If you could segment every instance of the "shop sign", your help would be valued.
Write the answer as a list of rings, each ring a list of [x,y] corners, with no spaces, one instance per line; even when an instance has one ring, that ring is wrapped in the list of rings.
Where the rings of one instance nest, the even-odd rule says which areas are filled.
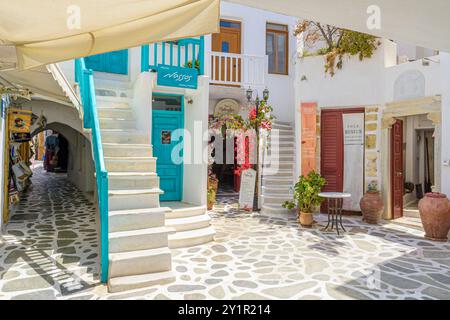
[[[159,65],[158,68],[157,84],[160,86],[165,86],[182,88],[191,89],[197,89],[198,85],[198,71],[192,68],[172,67],[174,66]]]
[[[243,171],[242,170],[241,179],[241,183],[239,197],[239,208],[246,210],[252,210],[254,201],[255,188],[256,184],[256,171],[253,169],[248,169]]]
[[[32,113],[31,111],[26,110],[10,109],[9,112],[9,131],[12,133],[28,133],[30,132]]]

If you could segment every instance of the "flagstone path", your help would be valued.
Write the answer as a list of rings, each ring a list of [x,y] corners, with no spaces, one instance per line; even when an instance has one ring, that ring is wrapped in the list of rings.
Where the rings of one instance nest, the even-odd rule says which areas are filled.
[[[294,219],[284,220],[237,212],[234,207],[224,212],[222,203],[211,213],[213,225],[217,232],[216,241],[208,244],[190,248],[173,250],[173,267],[177,275],[177,280],[170,284],[125,293],[107,294],[105,286],[98,284],[98,263],[94,208],[88,200],[62,177],[53,175],[49,184],[42,183],[38,173],[33,181],[34,187],[28,198],[23,200],[20,211],[26,223],[11,223],[0,247],[0,299],[21,299],[25,298],[68,299],[450,299],[450,242],[442,243],[423,240],[423,231],[392,223],[385,222],[378,226],[367,225],[357,217],[345,218],[344,223],[348,232],[338,237],[335,233],[320,231],[326,220],[324,215],[315,216],[319,223],[312,229],[300,228]]]

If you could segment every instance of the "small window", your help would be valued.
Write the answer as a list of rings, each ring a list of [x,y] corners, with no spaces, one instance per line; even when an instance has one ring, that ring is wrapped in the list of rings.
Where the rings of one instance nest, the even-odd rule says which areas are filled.
[[[279,74],[288,75],[288,56],[289,48],[288,37],[289,33],[287,25],[276,24],[272,23],[267,23],[266,36],[266,53],[269,59],[269,73],[274,74]]]
[[[220,23],[220,27],[231,28],[236,29],[240,29],[241,27],[241,23],[239,22],[225,20],[221,20]]]
[[[175,96],[155,94],[153,97],[152,109],[154,110],[169,111],[182,111],[182,101],[183,97],[181,96]]]

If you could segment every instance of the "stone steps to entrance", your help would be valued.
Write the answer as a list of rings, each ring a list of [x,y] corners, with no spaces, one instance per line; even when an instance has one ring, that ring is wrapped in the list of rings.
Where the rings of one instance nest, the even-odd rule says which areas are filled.
[[[150,135],[138,131],[133,113],[130,85],[129,81],[117,81],[113,79],[104,78],[96,80],[97,87],[96,94],[105,164],[108,170],[109,180],[108,200],[109,208],[109,271],[108,288],[110,292],[115,292],[140,288],[152,285],[167,283],[176,279],[171,271],[171,252],[169,248],[169,235],[175,232],[174,228],[166,227],[166,208],[160,208],[159,196],[164,192],[159,188],[159,178],[156,173],[156,160],[153,156],[153,148],[150,142]]]
[[[126,130],[135,129],[135,121],[133,120],[128,119],[110,118],[99,118],[99,122],[101,130],[102,129],[124,129]]]
[[[201,215],[195,216],[182,218],[168,219],[166,221],[166,226],[173,228],[177,231],[175,232],[194,230],[198,229],[207,228],[210,226],[211,219],[208,214],[203,214]]]
[[[150,189],[143,189],[129,190],[131,189],[123,190],[109,190],[109,209],[112,210],[141,209],[148,208],[154,208],[159,206],[159,196],[164,193],[161,189],[157,188]]]
[[[150,189],[159,187],[159,178],[156,173],[152,172],[109,172],[108,176],[109,178],[109,190],[132,189]]]
[[[109,277],[111,278],[135,275],[139,275],[159,272],[170,271],[171,269],[171,254],[170,249],[166,247],[162,247],[162,248],[143,250],[115,253],[110,253],[109,258]]]
[[[166,271],[164,272],[152,273],[139,275],[125,276],[121,277],[111,278],[108,283],[109,291],[112,293],[125,291],[166,284],[170,283],[176,280],[176,277],[174,271]]]
[[[130,172],[156,172],[156,158],[152,157],[105,157],[105,164],[107,168],[108,172],[121,172],[125,171]]]
[[[132,144],[110,143],[103,143],[104,153],[104,157],[152,157],[153,149],[152,145],[148,144]]]
[[[133,113],[131,108],[99,108],[98,110],[98,114],[99,118],[103,119],[104,118],[108,119],[109,118],[116,119],[120,119],[133,120]]]
[[[154,249],[168,246],[168,235],[174,232],[173,229],[166,227],[154,227],[152,228],[114,232],[109,234],[109,253],[115,253],[128,252],[141,250]]]
[[[261,214],[265,215],[287,217],[290,211],[285,209],[280,206],[286,201],[292,201],[292,190],[295,165],[295,143],[294,128],[291,123],[275,121],[273,128],[279,130],[273,130],[270,134],[269,141],[269,145],[263,165],[262,190],[262,206]]]
[[[208,214],[206,206],[198,206],[180,202],[170,203],[165,203],[170,207],[166,212],[166,226],[176,229],[176,234],[169,235],[169,248],[180,248],[189,247],[206,243],[214,240],[215,231],[211,226],[211,219]]]
[[[143,208],[145,209],[123,210],[109,211],[109,232],[115,232],[135,230],[153,228],[165,225],[165,220],[166,208]]]
[[[141,133],[135,130],[111,129],[101,129],[102,143],[127,144],[150,144],[148,136]]]
[[[216,233],[213,227],[209,226],[211,227],[206,228],[187,231],[177,232],[175,234],[169,235],[169,246],[171,249],[180,248],[184,248],[198,245],[206,243],[213,241]]]

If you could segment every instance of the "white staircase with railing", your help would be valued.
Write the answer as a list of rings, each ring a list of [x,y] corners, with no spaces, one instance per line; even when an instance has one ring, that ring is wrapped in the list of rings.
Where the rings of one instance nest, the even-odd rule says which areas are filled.
[[[285,201],[292,201],[293,190],[292,190],[295,172],[295,137],[292,123],[275,121],[273,127],[274,130],[270,133],[265,159],[263,164],[262,179],[262,191],[261,214],[276,217],[286,218],[291,215],[291,211],[283,208],[282,205]],[[273,163],[274,159],[278,159],[278,164]]]
[[[104,87],[105,81],[99,81],[96,85],[96,99],[105,163],[108,171],[109,183],[108,199],[109,209],[109,276],[108,285],[110,292],[115,292],[139,288],[173,281],[176,277],[171,270],[171,252],[169,248],[169,235],[176,230],[165,225],[166,208],[160,208],[159,196],[162,192],[159,186],[159,178],[156,173],[156,160],[152,154],[152,146],[147,135],[138,131],[136,125],[131,106],[131,91],[127,83],[123,83],[121,87]]]

